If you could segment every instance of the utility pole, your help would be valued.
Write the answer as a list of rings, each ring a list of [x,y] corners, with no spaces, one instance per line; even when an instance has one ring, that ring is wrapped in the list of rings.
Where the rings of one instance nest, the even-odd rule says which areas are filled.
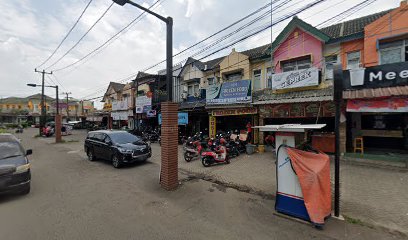
[[[67,124],[69,120],[69,95],[73,94],[70,92],[65,92],[61,94],[65,94],[66,96],[66,106],[67,120]]]
[[[44,129],[46,118],[45,99],[44,95],[45,75],[46,74],[52,74],[52,70],[51,72],[46,72],[45,70],[41,71],[38,71],[36,68],[35,71],[37,73],[41,73],[42,75],[42,83],[41,100],[41,113],[40,124],[39,133],[41,137],[42,131],[43,127]]]

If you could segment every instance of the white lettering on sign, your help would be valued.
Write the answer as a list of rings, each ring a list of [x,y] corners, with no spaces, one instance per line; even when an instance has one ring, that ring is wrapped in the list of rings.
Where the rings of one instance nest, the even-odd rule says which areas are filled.
[[[399,75],[400,75],[401,78],[408,78],[408,70],[404,70],[402,71],[401,71]]]
[[[389,72],[385,74],[385,78],[388,80],[390,80],[395,79],[395,78],[397,74],[394,72]]]
[[[371,82],[377,78],[381,81],[382,79],[382,71],[380,71],[376,74],[372,72],[370,73],[369,80]]]

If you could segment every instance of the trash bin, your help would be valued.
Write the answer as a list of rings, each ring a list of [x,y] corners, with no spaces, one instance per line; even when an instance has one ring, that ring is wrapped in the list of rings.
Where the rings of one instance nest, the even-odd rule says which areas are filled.
[[[253,154],[255,151],[256,145],[251,144],[247,144],[246,147],[246,153],[249,155]]]

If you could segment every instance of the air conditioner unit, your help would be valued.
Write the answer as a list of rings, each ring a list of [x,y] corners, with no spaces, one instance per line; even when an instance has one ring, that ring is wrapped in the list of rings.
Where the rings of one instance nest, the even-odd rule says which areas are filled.
[[[187,93],[182,93],[181,96],[182,99],[187,99]]]

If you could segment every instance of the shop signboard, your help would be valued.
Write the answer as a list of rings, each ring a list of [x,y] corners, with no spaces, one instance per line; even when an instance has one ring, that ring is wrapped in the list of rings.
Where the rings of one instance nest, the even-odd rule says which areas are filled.
[[[396,63],[380,65],[372,67],[353,70],[349,70],[343,71],[344,84],[343,89],[357,89],[372,88],[387,87],[408,85],[408,62],[399,62],[401,63]]]
[[[225,109],[213,110],[212,112],[212,116],[223,116],[240,115],[246,115],[257,114],[257,108],[239,108],[235,109]]]
[[[347,100],[347,112],[380,112],[384,113],[389,112],[408,112],[408,98],[390,98],[386,99],[359,99]]]
[[[294,118],[315,117],[319,116],[322,117],[334,117],[335,113],[335,107],[333,102],[313,103],[300,103],[288,104],[266,105],[261,105],[259,108],[259,113],[262,118]]]
[[[126,111],[121,111],[117,112],[112,112],[111,115],[112,119],[115,120],[128,120],[128,112]]]
[[[209,119],[209,134],[210,138],[215,138],[216,134],[216,117],[212,116],[210,116]]]
[[[112,104],[112,111],[124,110],[128,110],[128,103],[125,99],[125,101],[113,101]]]
[[[208,87],[206,94],[206,102],[208,105],[225,104],[249,103],[252,101],[251,80],[241,80],[239,81],[229,82],[225,82],[221,84],[216,84]]]
[[[149,118],[156,117],[156,110],[150,110],[146,112],[147,117]]]
[[[292,71],[273,74],[272,79],[272,89],[275,90],[287,89],[303,87],[316,86],[319,84],[319,70],[316,68],[307,68],[309,69],[304,69]]]
[[[140,96],[136,98],[136,113],[145,113],[150,110],[151,110],[152,100],[152,98],[147,96]]]
[[[186,112],[178,112],[178,125],[187,125],[188,123],[188,113]],[[159,114],[158,115],[158,122],[160,126],[162,123],[162,117],[161,113]]]

